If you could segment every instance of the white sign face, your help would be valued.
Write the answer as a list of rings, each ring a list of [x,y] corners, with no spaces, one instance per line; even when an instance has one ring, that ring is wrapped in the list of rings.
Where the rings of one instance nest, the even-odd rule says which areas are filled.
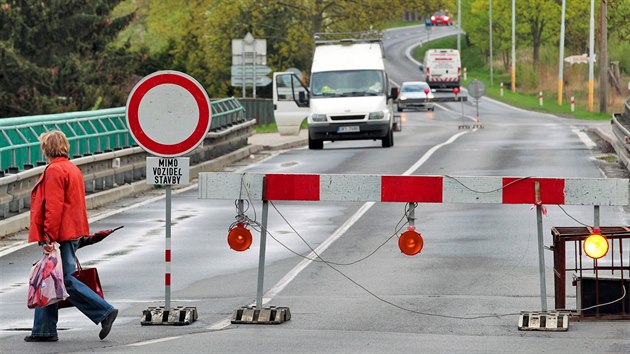
[[[211,104],[204,87],[193,78],[183,73],[172,71],[158,71],[142,79],[132,90],[128,98],[126,108],[126,118],[130,133],[139,146],[154,155],[165,157],[174,157],[184,155],[195,149],[205,138],[211,123]]]
[[[146,164],[146,183],[152,185],[185,185],[189,184],[189,158],[187,157],[168,158],[154,157],[147,157]]]

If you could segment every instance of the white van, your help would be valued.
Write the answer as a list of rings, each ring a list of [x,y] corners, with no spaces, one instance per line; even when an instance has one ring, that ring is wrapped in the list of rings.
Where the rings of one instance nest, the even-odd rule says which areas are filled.
[[[385,69],[383,45],[380,38],[369,38],[322,41],[317,41],[311,71],[310,88],[305,87],[293,72],[274,73],[273,90],[274,113],[279,132],[286,135],[299,133],[300,125],[306,117],[308,121],[309,149],[322,149],[325,141],[370,139],[381,140],[383,148],[393,146],[394,119],[392,105],[397,90],[391,88]]]
[[[452,88],[460,86],[461,76],[461,63],[459,51],[454,49],[430,49],[425,52],[424,60],[420,70],[424,72],[425,76],[425,80],[431,88]]]

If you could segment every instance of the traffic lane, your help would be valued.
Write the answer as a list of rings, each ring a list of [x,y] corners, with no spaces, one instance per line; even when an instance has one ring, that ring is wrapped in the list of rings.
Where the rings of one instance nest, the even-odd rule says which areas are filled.
[[[164,299],[164,251],[165,247],[164,224],[164,203],[157,202],[107,218],[108,225],[125,225],[125,233],[113,234],[100,243],[80,250],[76,252],[83,266],[97,266],[107,300],[123,311],[134,304],[157,305]],[[201,280],[248,269],[255,269],[258,265],[258,242],[254,243],[249,251],[240,253],[230,250],[226,241],[229,225],[235,221],[236,212],[233,201],[214,201],[197,199],[197,190],[192,190],[173,197],[172,217],[172,293],[184,289]],[[0,295],[0,317],[3,329],[30,327],[30,320],[21,320],[32,316],[32,311],[24,306],[27,290],[26,281],[31,263],[38,257],[39,247],[28,247],[1,259],[11,267],[3,267],[2,287],[3,291]],[[306,216],[297,209],[284,215],[295,220],[294,224],[304,230],[318,229],[311,243],[318,244],[331,232],[332,225],[327,226],[322,220],[346,214],[346,210],[333,205],[313,208]],[[282,242],[283,236],[289,232],[274,213],[270,213],[268,229],[270,234]],[[267,247],[267,257],[270,262],[287,257],[283,247],[274,243]],[[293,240],[285,240],[286,246],[301,252],[309,251],[306,247]],[[248,210],[248,217],[260,219],[261,205],[253,205]],[[83,324],[67,321],[63,325],[74,329],[82,328]],[[196,301],[215,295],[210,292],[198,299],[186,297],[186,302]]]
[[[420,71],[418,65],[412,61],[408,59],[408,51],[413,47],[421,45],[425,29],[419,26],[414,26],[408,28],[396,30],[396,31],[391,30],[385,31],[383,42],[387,55],[386,66],[386,70],[390,78],[399,85],[404,81],[421,81],[424,77]]]
[[[300,173],[363,174],[402,174],[432,147],[447,140],[457,132],[447,126],[432,123],[419,116],[414,118],[411,114],[403,117],[403,128],[401,132],[394,132],[394,146],[390,148],[382,148],[380,141],[372,141],[368,140],[325,142],[323,150],[311,150],[304,148],[289,151],[248,167],[246,171],[252,173]],[[416,130],[414,126],[420,126]]]
[[[385,32],[384,45],[387,54],[386,69],[390,78],[399,85],[404,81],[424,81],[424,74],[419,70],[419,65],[412,56],[414,48],[420,46],[429,39],[433,40],[454,35],[458,32],[451,28],[436,28],[428,31],[424,26],[412,26],[394,31],[389,30]]]
[[[517,312],[539,310],[538,264],[536,246],[536,223],[534,214],[528,206],[501,206],[421,205],[417,211],[417,227],[425,237],[425,247],[421,254],[411,257],[400,254],[394,237],[370,258],[351,266],[333,266],[375,294],[371,295],[325,264],[313,262],[278,295],[270,301],[270,305],[291,307],[292,320],[273,327],[258,326],[253,333],[250,325],[234,325],[228,330],[163,342],[163,349],[182,342],[211,343],[212,350],[219,352],[235,349],[235,339],[246,352],[268,347],[281,352],[297,337],[302,351],[336,351],[335,343],[342,334],[351,345],[347,350],[361,352],[381,347],[364,346],[366,340],[377,337],[393,345],[388,350],[398,352],[409,348],[409,342],[395,340],[403,335],[411,337],[437,337],[442,349],[450,352],[459,347],[458,341],[446,342],[446,338],[465,338],[485,352],[492,351],[498,343],[528,339],[528,350],[573,350],[578,352],[592,343],[598,343],[605,352],[617,352],[628,343],[628,336],[620,336],[626,326],[620,322],[604,325],[572,322],[570,331],[562,333],[522,332],[517,331]],[[404,209],[401,203],[376,204],[363,218],[321,256],[329,262],[348,263],[368,255],[390,237]],[[269,264],[266,275],[268,289],[284,273],[289,262],[278,262]],[[222,283],[222,279],[208,279],[205,286],[217,288],[233,287],[236,282]],[[419,313],[405,311],[377,299],[374,295],[394,304]],[[251,273],[248,278],[237,276],[236,280],[249,280],[252,288],[256,279]],[[279,342],[273,341],[262,333],[280,337]],[[154,348],[151,344],[139,346],[144,351]],[[551,277],[547,276],[547,289],[552,289]],[[281,212],[293,209],[291,205],[280,208]],[[557,223],[556,214],[549,223]],[[104,351],[117,351],[115,346]]]

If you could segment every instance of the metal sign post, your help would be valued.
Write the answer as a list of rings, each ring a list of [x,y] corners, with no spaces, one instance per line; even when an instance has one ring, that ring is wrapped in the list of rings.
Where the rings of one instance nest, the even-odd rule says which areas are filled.
[[[253,89],[253,97],[256,98],[256,86],[267,86],[272,80],[265,81],[260,79],[268,79],[265,75],[272,71],[266,64],[266,39],[255,39],[252,34],[248,32],[243,39],[232,39],[232,78],[231,76],[232,86],[236,87],[240,86],[242,90],[242,97],[246,97],[246,88],[250,85]]]
[[[189,158],[178,158],[192,151],[204,140],[211,124],[211,111],[210,100],[204,88],[193,78],[183,73],[175,71],[158,71],[140,80],[132,90],[128,98],[126,108],[126,118],[130,133],[136,142],[146,151],[159,157],[148,157],[146,164],[146,184],[166,185],[166,197],[165,214],[166,219],[165,242],[165,307],[150,307],[143,312],[142,325],[166,324],[177,325],[188,325],[197,319],[196,307],[183,307],[171,308],[171,219],[172,185],[189,184]],[[163,129],[164,125],[170,129]]]

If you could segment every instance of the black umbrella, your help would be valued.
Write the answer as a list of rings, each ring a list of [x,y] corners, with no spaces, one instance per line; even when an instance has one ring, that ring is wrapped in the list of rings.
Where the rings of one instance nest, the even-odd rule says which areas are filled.
[[[125,226],[119,226],[119,227],[112,229],[101,230],[89,235],[79,238],[79,244],[78,248],[80,248],[97,243],[101,241],[112,233],[119,229],[123,228]]]

